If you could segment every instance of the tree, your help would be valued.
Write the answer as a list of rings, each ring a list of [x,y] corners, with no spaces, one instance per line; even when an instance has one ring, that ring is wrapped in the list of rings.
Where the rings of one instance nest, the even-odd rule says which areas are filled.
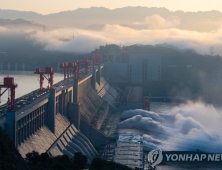
[[[34,164],[37,164],[39,160],[39,153],[35,151],[30,152],[32,153],[27,153],[26,155],[26,159]]]
[[[58,163],[57,161],[53,167],[54,170],[65,170],[66,168],[66,167],[63,163],[59,162]]]
[[[83,156],[81,152],[76,152],[74,155],[73,162],[78,168],[79,169],[83,169],[85,165],[87,162],[87,158],[84,154]]]
[[[90,169],[90,170],[94,170],[94,169],[98,170],[102,170],[105,165],[106,165],[106,161],[104,159],[98,158],[94,158],[91,164]]]
[[[122,165],[112,161],[107,161],[103,159],[99,158],[94,158],[90,166],[90,170],[131,170],[133,169],[124,165]]]

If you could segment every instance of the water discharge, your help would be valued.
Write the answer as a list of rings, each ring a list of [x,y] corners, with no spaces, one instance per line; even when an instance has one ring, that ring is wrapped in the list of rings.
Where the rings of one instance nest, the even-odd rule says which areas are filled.
[[[222,127],[221,123],[222,119],[221,115],[216,111],[213,105],[201,103],[202,102],[195,103],[189,102],[189,103],[176,106],[167,111],[161,113],[157,113],[149,111],[141,110],[132,110],[124,111],[121,115],[122,122],[118,126],[119,132],[140,132],[144,134],[144,150],[147,151],[154,149],[161,149],[165,151],[200,151],[214,153],[222,153],[222,133],[221,129]]]

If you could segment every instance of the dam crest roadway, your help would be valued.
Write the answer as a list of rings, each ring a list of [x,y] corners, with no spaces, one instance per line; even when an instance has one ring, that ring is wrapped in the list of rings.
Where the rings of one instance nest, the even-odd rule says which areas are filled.
[[[67,78],[53,85],[54,88],[50,89],[36,90],[19,98],[15,99],[15,109],[10,111],[7,104],[1,105],[0,120],[0,125],[9,135],[23,157],[28,153],[34,150],[40,153],[40,154],[46,152],[51,156],[56,156],[65,154],[72,158],[75,152],[81,152],[88,157],[88,163],[104,151],[100,149],[103,148],[112,136],[115,131],[120,119],[116,106],[117,101],[119,97],[119,92],[112,88],[106,80],[103,72],[104,64],[101,63],[94,66],[89,66],[87,72],[83,68],[79,70],[79,80],[72,77]]]

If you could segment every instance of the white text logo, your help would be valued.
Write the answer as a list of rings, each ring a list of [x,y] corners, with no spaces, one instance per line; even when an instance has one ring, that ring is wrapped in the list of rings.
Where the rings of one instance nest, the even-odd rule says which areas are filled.
[[[160,149],[156,149],[158,150],[153,150],[148,153],[148,159],[149,163],[153,165],[154,166],[155,166],[161,163],[163,159],[163,157],[162,150]]]

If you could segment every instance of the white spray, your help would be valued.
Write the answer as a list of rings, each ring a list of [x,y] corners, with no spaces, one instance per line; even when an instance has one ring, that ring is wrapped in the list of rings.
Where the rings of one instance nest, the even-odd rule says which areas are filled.
[[[121,122],[118,126],[120,132],[124,129],[130,132],[132,128],[133,129],[144,133],[144,150],[149,150],[158,148],[167,151],[200,151],[214,153],[222,153],[222,132],[221,117],[212,105],[208,105],[201,103],[190,103],[185,105],[181,105],[172,109],[169,113],[164,114],[160,114],[152,112],[141,110],[133,110],[125,111],[121,114],[121,118],[126,120]]]

